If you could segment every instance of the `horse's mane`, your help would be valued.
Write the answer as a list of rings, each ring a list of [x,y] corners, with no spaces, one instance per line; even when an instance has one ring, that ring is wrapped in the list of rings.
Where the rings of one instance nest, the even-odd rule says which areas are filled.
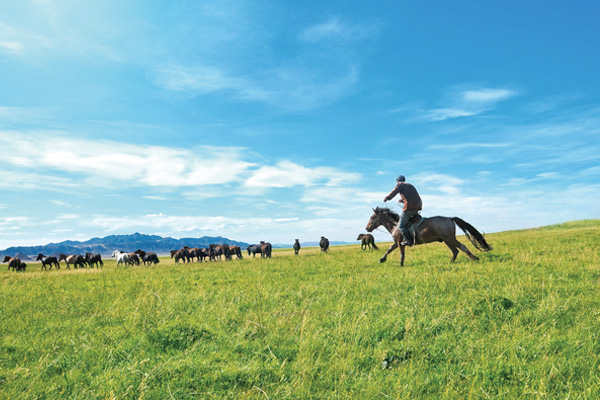
[[[400,220],[400,215],[397,213],[386,207],[376,207],[374,210],[376,214],[382,214],[388,216],[397,222]]]

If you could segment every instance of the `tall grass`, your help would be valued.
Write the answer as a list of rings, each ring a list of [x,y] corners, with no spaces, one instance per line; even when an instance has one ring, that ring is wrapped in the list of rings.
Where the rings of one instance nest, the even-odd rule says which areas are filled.
[[[0,272],[0,398],[145,399],[192,398],[295,399],[536,398],[592,399],[600,397],[600,297],[598,293],[600,273],[600,221],[587,221],[532,230],[487,235],[495,249],[472,263],[463,253],[450,265],[450,253],[442,243],[407,249],[406,268],[399,268],[397,254],[392,254],[385,265],[376,263],[382,252],[361,251],[359,246],[335,247],[327,254],[304,248],[296,258],[291,251],[277,251],[271,260],[251,259],[184,265],[163,258],[157,267],[117,267],[109,261],[103,270],[36,271],[32,263],[27,273]]]

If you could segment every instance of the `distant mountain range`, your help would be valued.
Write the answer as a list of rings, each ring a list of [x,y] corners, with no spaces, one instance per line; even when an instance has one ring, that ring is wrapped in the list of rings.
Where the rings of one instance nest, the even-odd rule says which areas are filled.
[[[0,255],[6,255],[17,256],[25,260],[40,253],[45,255],[68,254],[85,254],[86,252],[99,253],[103,255],[111,255],[114,250],[119,250],[130,252],[140,249],[147,251],[152,251],[158,254],[167,254],[173,249],[179,249],[185,246],[202,248],[207,247],[211,244],[222,244],[237,245],[244,249],[250,244],[233,240],[227,238],[206,236],[199,238],[188,238],[176,239],[169,237],[164,238],[156,235],[148,235],[137,233],[129,235],[112,235],[102,238],[94,238],[84,242],[76,241],[65,241],[58,243],[52,243],[41,246],[22,246],[10,247],[4,250],[0,251]]]

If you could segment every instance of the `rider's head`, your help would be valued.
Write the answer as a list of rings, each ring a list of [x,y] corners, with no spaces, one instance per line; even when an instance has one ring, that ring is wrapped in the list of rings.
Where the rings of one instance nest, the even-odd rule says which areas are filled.
[[[399,175],[396,179],[397,182],[404,182],[406,181],[406,177],[403,175]]]

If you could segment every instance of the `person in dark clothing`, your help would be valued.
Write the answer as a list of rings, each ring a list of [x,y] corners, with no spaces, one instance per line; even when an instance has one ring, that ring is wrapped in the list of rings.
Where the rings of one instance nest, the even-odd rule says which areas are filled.
[[[399,202],[404,204],[398,226],[402,233],[404,240],[401,244],[408,246],[414,246],[414,240],[408,228],[408,221],[415,215],[417,215],[422,208],[422,200],[416,188],[411,184],[406,182],[406,179],[404,175],[399,175],[396,179],[396,186],[388,195],[384,197],[383,202],[393,199],[398,194],[400,194]]]

